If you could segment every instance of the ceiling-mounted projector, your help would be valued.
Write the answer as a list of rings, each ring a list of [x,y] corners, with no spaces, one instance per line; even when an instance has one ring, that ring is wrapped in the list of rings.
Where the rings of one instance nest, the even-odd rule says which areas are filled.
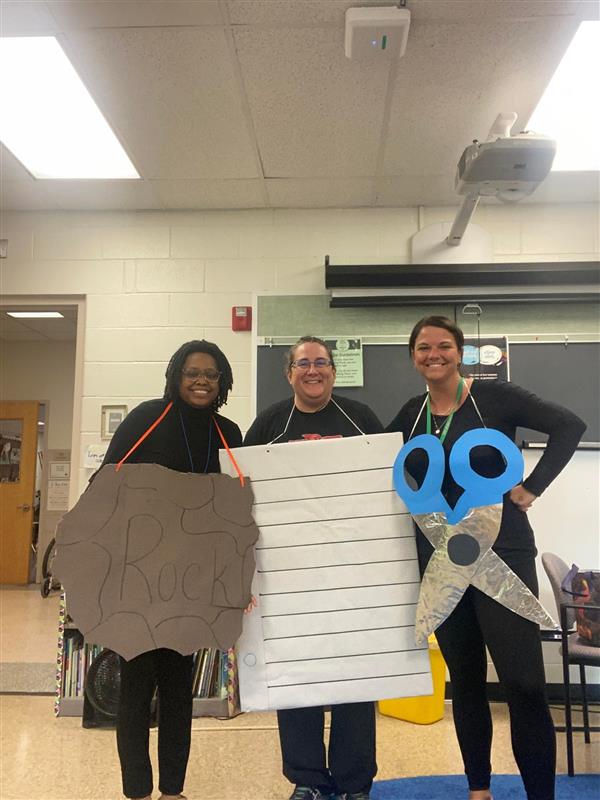
[[[547,176],[551,168],[556,151],[556,142],[550,138],[532,133],[525,132],[514,136],[502,136],[483,143],[475,142],[465,149],[458,163],[455,181],[455,189],[460,195],[476,194],[484,196],[498,195],[501,199],[509,199],[512,193],[515,200],[532,193]]]
[[[550,138],[525,131],[510,137],[510,131],[517,118],[516,112],[504,112],[499,114],[491,128],[486,142],[481,143],[476,140],[464,151],[458,163],[455,181],[455,189],[464,198],[445,242],[450,246],[460,245],[467,226],[482,196],[495,196],[504,201],[517,201],[532,193],[546,177],[550,171],[556,151],[556,142]]]

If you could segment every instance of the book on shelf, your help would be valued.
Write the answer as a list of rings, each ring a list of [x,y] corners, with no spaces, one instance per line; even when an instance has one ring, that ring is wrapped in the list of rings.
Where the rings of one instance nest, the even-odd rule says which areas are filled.
[[[226,666],[228,657],[227,652],[211,648],[207,648],[197,652],[194,657],[192,689],[193,697],[198,699],[209,698],[223,699],[227,696],[228,676]]]
[[[87,673],[94,660],[104,650],[102,646],[86,642],[80,632],[72,623],[67,613],[64,593],[61,597],[59,612],[59,631],[57,652],[55,714],[81,715]],[[228,701],[222,706],[222,716],[233,716],[239,713],[239,696],[237,678],[236,658],[234,650],[222,651],[215,648],[205,648],[195,652],[193,662],[192,692],[194,700]],[[220,715],[213,704],[195,706],[195,714],[202,714],[205,710]],[[61,701],[64,701],[64,707],[61,711]]]

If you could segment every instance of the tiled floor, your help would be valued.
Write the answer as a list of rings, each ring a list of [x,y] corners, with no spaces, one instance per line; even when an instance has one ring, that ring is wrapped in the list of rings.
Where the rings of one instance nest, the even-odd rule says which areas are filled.
[[[119,772],[114,734],[112,730],[82,729],[79,718],[54,718],[52,697],[22,694],[0,696],[1,751],[0,800],[116,800],[121,797]],[[190,800],[283,800],[289,796],[290,786],[280,773],[280,760],[275,714],[253,712],[225,722],[209,719],[194,720],[186,793]],[[378,779],[417,775],[462,773],[462,767],[452,725],[450,707],[446,708],[445,720],[430,726],[419,726],[380,716],[378,720]],[[0,589],[1,637],[0,661],[12,664],[51,664],[55,661],[57,596],[43,600],[35,590]],[[510,738],[505,707],[494,704],[493,710],[495,729],[493,763],[497,773],[515,773],[516,769],[510,748]],[[592,745],[584,745],[581,736],[577,736],[576,765],[579,772],[600,772],[600,736],[595,733]],[[565,772],[564,735],[558,734],[559,771]],[[152,747],[156,746],[156,731],[151,732]]]

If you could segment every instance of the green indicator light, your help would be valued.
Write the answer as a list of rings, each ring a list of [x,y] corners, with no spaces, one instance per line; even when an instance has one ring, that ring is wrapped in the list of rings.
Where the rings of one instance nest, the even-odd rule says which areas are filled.
[[[382,50],[384,50],[386,49],[387,41],[387,35],[383,35],[382,40]]]

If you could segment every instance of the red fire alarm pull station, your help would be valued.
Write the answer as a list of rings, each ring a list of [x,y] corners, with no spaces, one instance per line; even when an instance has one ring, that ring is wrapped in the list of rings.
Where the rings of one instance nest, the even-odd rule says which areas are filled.
[[[234,306],[232,309],[232,331],[251,331],[252,321],[252,306]]]

